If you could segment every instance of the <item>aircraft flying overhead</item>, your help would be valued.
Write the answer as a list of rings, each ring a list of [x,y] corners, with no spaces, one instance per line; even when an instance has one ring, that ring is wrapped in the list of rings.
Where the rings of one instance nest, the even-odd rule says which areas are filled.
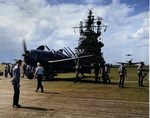
[[[124,54],[127,56],[132,56],[132,54]]]
[[[61,49],[57,51],[53,50],[54,49],[50,50],[46,45],[42,45],[37,48],[38,49],[31,50],[27,50],[25,40],[23,40],[24,54],[22,55],[26,64],[29,65],[34,68],[37,67],[37,62],[40,62],[44,69],[44,74],[47,79],[51,79],[55,76],[57,76],[56,72],[75,72],[75,70],[74,68],[76,63],[79,62],[81,64],[87,64],[87,62],[90,66],[91,62],[90,59],[94,60],[92,59],[95,57],[91,55],[87,55],[78,57],[78,55],[74,53],[73,52],[69,47],[68,48]],[[84,71],[90,73],[90,69],[85,66]],[[30,79],[34,78],[33,77],[33,73],[30,73],[28,77]],[[49,50],[48,51],[44,51],[45,47]],[[62,53],[65,52],[66,54]]]
[[[139,64],[141,62],[137,62],[133,63],[132,60],[132,59],[126,62],[115,62],[119,64],[123,63],[130,66],[130,67],[136,64]]]

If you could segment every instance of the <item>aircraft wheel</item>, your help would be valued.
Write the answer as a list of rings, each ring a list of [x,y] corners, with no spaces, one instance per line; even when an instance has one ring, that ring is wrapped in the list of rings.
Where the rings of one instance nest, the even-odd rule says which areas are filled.
[[[28,78],[29,79],[33,79],[34,77],[34,75],[32,71],[30,74],[29,72],[27,76]]]
[[[0,76],[4,75],[3,74],[3,72],[0,72]]]

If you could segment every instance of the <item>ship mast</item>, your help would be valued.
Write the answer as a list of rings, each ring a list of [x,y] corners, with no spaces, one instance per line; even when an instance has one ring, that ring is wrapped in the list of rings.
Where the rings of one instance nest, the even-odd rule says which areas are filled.
[[[99,59],[100,57],[99,63],[102,65],[104,65],[105,62],[103,56],[103,52],[102,54],[101,49],[104,45],[101,41],[101,37],[100,39],[101,34],[101,30],[104,28],[105,28],[104,31],[106,31],[107,25],[102,25],[102,20],[104,20],[100,17],[97,17],[95,20],[92,10],[89,10],[87,18],[87,20],[81,21],[79,25],[79,27],[73,27],[75,30],[75,28],[79,28],[80,35],[78,45],[79,46],[75,48],[76,50],[76,52],[79,56],[84,55],[93,55],[98,57]]]

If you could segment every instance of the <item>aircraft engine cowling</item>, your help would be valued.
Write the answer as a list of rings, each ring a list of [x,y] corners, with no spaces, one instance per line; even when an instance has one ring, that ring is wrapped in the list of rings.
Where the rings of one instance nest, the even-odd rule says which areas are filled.
[[[27,50],[25,54],[22,54],[23,57],[24,55],[24,61],[26,64],[29,60],[29,56],[30,52],[28,51]]]

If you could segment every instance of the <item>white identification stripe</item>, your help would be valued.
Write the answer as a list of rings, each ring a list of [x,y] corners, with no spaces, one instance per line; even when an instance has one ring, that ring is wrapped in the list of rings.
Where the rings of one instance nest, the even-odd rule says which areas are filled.
[[[49,63],[58,62],[70,60],[71,60],[76,58],[70,58],[68,59],[64,59],[51,61],[48,61]]]
[[[48,61],[50,63],[58,62],[65,61],[69,60],[78,59],[78,58],[74,57],[72,58],[62,59],[58,60]],[[79,59],[81,58],[92,57],[92,55],[86,55],[88,56],[83,56],[79,57]]]

